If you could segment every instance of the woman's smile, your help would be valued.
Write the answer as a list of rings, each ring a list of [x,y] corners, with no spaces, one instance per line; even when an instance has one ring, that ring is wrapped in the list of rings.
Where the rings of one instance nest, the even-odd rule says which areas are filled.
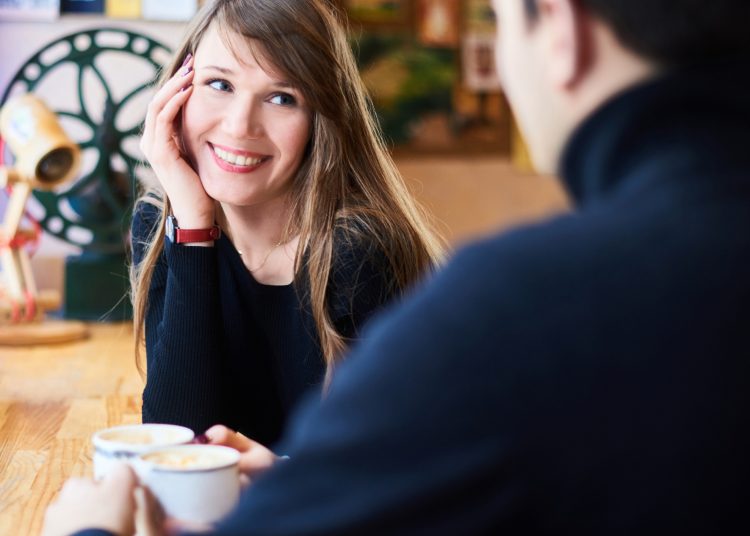
[[[208,145],[216,163],[222,170],[237,173],[246,173],[254,170],[258,168],[264,163],[271,159],[271,156],[233,149],[227,147],[209,143]]]

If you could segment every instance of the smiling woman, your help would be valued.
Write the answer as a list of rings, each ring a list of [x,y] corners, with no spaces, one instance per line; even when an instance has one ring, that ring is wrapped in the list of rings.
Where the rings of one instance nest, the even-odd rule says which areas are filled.
[[[211,26],[196,50],[192,65],[195,71],[192,94],[182,110],[182,132],[187,154],[207,194],[216,201],[227,204],[225,211],[256,213],[260,210],[282,212],[287,196],[291,189],[294,174],[299,168],[311,135],[312,116],[302,94],[265,62],[265,70],[254,56],[254,49],[262,52],[262,43],[245,43],[241,35],[231,32],[223,37],[215,26]],[[247,248],[257,259],[263,252]],[[236,246],[243,239],[239,236],[232,236]],[[224,42],[235,43],[232,51]],[[242,218],[241,214],[232,214],[231,219]]]
[[[358,338],[366,320],[440,262],[442,247],[408,190],[384,146],[338,14],[323,0],[225,0],[208,3],[193,22],[148,111],[141,145],[159,181],[145,190],[134,214],[132,279],[137,351],[145,340],[147,382],[143,397],[143,421],[186,425],[198,432],[221,422],[267,445],[278,441],[289,414],[304,392],[324,385],[350,342]]]

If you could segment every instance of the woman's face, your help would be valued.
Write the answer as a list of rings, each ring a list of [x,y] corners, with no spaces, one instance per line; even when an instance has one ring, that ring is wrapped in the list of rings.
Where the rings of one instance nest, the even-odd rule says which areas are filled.
[[[193,93],[183,108],[182,133],[186,149],[208,195],[222,203],[239,206],[251,206],[279,198],[288,193],[295,173],[300,166],[311,132],[311,114],[301,94],[277,73],[264,71],[257,63],[242,36],[231,35],[239,59],[226,46],[215,28],[209,28],[195,52]],[[267,67],[272,63],[263,61]]]

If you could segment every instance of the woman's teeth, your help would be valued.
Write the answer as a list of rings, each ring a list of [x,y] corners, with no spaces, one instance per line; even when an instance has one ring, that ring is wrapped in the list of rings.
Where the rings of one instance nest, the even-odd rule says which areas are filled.
[[[238,166],[253,166],[262,162],[262,158],[258,157],[253,157],[238,155],[216,147],[213,148],[216,155],[222,160],[230,164]]]

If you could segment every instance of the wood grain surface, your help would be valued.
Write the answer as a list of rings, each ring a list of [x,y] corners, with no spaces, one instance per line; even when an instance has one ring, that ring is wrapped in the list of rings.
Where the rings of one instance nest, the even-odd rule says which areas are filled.
[[[129,323],[91,324],[91,337],[80,342],[20,348],[0,347],[0,535],[35,535],[40,532],[45,509],[54,498],[66,479],[72,476],[92,476],[92,449],[90,438],[94,431],[113,425],[139,423],[143,383],[135,367],[132,330]]]

